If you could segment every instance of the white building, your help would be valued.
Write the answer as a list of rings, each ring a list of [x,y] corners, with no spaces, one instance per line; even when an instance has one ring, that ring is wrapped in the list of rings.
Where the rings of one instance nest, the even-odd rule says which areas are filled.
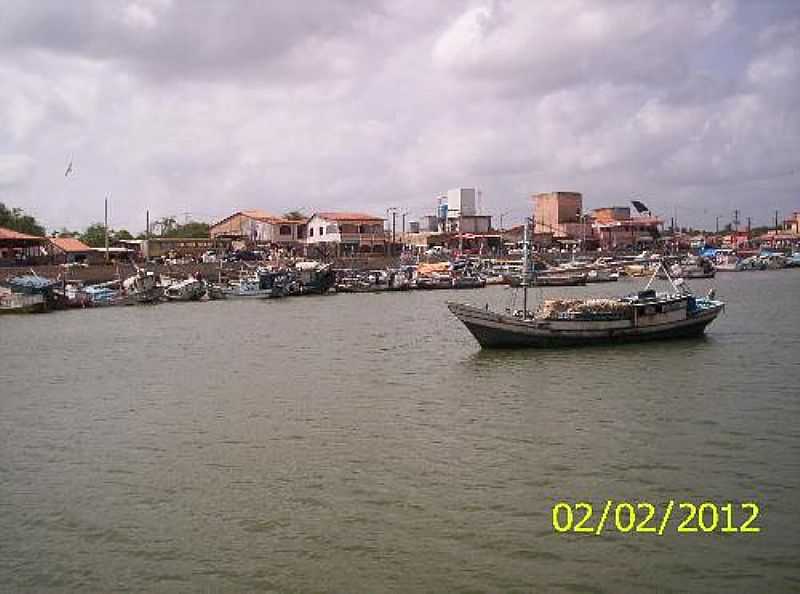
[[[476,200],[476,190],[473,188],[455,188],[447,191],[447,219],[471,216],[477,215]]]
[[[383,218],[361,213],[349,212],[321,212],[313,214],[306,224],[306,237],[305,241],[309,255],[314,256],[314,251],[330,255],[342,256],[371,253],[385,253],[387,242]]]

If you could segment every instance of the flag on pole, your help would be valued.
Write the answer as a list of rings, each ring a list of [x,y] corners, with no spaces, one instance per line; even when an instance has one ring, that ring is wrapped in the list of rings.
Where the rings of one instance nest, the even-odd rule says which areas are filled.
[[[639,214],[646,212],[650,212],[649,208],[642,202],[637,200],[632,200],[631,202],[632,204]]]

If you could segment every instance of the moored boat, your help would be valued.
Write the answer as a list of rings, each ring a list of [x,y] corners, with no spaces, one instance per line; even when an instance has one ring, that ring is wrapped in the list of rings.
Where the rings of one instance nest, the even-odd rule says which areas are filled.
[[[164,290],[164,294],[167,299],[171,301],[197,301],[201,299],[205,296],[207,290],[205,281],[192,277],[190,277],[184,280],[172,283]]]
[[[45,296],[41,294],[16,292],[4,288],[0,288],[0,314],[29,313],[42,313],[47,311],[47,306]]]
[[[654,273],[644,290],[632,295],[614,299],[547,300],[535,312],[527,311],[527,274],[523,280],[524,301],[522,311],[499,313],[467,304],[448,302],[448,308],[466,327],[483,348],[522,347],[537,347],[542,348],[653,340],[681,337],[699,336],[724,308],[724,303],[714,299],[713,294],[703,297],[695,297],[682,279],[675,281],[665,272],[673,290],[669,292],[659,293],[649,287],[657,277]],[[525,233],[525,263],[528,263],[528,229],[526,224]]]

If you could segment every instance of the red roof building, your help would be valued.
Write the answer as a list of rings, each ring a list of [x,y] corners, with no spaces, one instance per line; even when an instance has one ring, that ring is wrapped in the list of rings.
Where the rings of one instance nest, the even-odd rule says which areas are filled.
[[[12,266],[17,265],[30,265],[36,263],[36,259],[40,258],[43,254],[43,247],[47,242],[46,238],[25,234],[9,229],[0,227],[0,265]]]
[[[256,209],[236,212],[211,226],[210,235],[212,239],[231,239],[248,241],[254,243],[285,245],[302,241],[305,229],[305,221],[284,218]]]
[[[49,239],[49,247],[48,252],[52,259],[53,263],[62,263],[87,262],[92,252],[92,248],[75,238],[69,237],[55,237]]]

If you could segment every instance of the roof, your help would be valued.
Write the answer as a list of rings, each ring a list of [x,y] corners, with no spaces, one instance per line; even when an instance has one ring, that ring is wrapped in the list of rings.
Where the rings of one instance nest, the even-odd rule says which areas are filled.
[[[271,214],[259,209],[254,209],[250,210],[243,211],[235,214],[241,214],[250,218],[251,218],[268,222],[272,222],[272,221],[280,218],[275,215]]]
[[[55,238],[51,238],[50,241],[55,247],[64,252],[72,253],[77,252],[88,252],[91,248],[76,238],[66,237],[61,238],[57,237]]]
[[[238,211],[230,215],[211,225],[212,228],[217,227],[240,215],[259,221],[275,224],[304,224],[306,220],[293,220],[278,216],[259,209],[246,210]]]
[[[6,228],[0,227],[0,239],[8,239],[12,240],[16,239],[23,240],[39,240],[43,242],[44,238],[36,236],[26,234],[22,233]]]
[[[338,221],[378,221],[382,222],[385,220],[382,218],[367,214],[355,212],[317,212],[311,217],[316,216],[324,219]]]

